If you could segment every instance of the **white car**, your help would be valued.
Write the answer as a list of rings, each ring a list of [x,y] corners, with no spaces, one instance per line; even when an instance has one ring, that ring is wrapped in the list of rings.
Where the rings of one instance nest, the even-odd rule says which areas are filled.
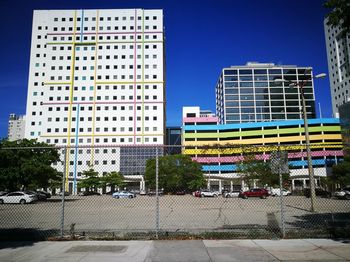
[[[271,189],[271,196],[281,196],[281,193],[280,188],[275,188]],[[282,192],[283,196],[287,196],[291,195],[291,192],[290,191],[286,189],[282,189]]]
[[[112,194],[112,197],[115,198],[135,198],[136,196],[136,195],[128,191],[119,191],[121,192],[116,192]]]
[[[241,191],[229,191],[231,192],[227,192],[223,194],[224,199],[225,198],[229,198],[238,197],[240,192]]]
[[[336,197],[340,199],[345,199],[350,200],[350,187],[344,187],[346,188],[342,188],[342,189],[335,192],[334,195]]]
[[[5,204],[3,203],[10,204],[17,203],[22,204],[31,203],[37,200],[37,199],[36,195],[32,194],[28,194],[23,192],[17,191],[19,192],[12,192],[0,197],[0,204]]]
[[[218,197],[219,193],[218,191],[202,190],[200,192],[201,197]]]

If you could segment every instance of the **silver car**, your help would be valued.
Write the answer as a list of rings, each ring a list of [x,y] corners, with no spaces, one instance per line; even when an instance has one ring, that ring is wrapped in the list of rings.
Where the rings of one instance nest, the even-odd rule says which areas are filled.
[[[128,191],[119,191],[121,192],[116,192],[112,194],[112,197],[115,198],[135,198],[136,196],[136,195]]]
[[[228,192],[225,192],[223,195],[224,198],[229,198],[238,197],[240,192],[241,191],[232,191]]]
[[[32,194],[28,194],[23,192],[18,191],[16,192],[9,193],[0,197],[0,204],[5,204],[3,203],[12,204],[17,203],[22,204],[31,203],[37,200],[37,199],[36,195]]]

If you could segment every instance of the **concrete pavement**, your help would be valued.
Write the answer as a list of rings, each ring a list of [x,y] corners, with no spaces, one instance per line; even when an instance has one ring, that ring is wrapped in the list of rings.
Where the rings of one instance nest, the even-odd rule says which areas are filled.
[[[194,261],[203,262],[252,261],[350,261],[350,240],[312,239],[295,239],[291,240],[178,240],[156,241],[78,241],[14,242],[0,242],[0,261],[5,262],[11,261],[16,262],[39,262],[43,261],[47,262],[60,261],[70,262],[81,261],[87,262],[94,261],[102,262],[103,261],[152,262],[187,262]]]
[[[176,232],[180,231],[187,232],[209,231],[221,229],[237,229],[249,227],[267,229],[271,226],[279,232],[276,226],[282,227],[280,199],[275,197],[270,197],[266,199],[253,198],[249,199],[233,198],[197,198],[190,195],[164,195],[159,200],[159,226],[162,231]],[[102,196],[67,196],[64,209],[65,215],[64,219],[65,231],[70,231],[70,224],[75,224],[75,229],[78,234],[84,231],[103,232],[144,232],[156,230],[156,197],[140,196],[133,199],[114,199],[109,195]],[[350,224],[350,201],[339,199],[333,199],[317,198],[315,203],[317,207],[317,212],[309,213],[310,200],[302,196],[289,196],[284,199],[285,203],[284,213],[285,223],[292,231],[297,230],[301,232],[305,229],[319,229],[323,227],[323,235],[331,233],[325,225],[338,221],[346,225]],[[50,234],[44,231],[55,229],[60,230],[62,213],[62,203],[59,197],[55,196],[45,202],[38,202],[32,205],[1,205],[1,229],[8,229],[19,228],[34,229],[45,236]]]

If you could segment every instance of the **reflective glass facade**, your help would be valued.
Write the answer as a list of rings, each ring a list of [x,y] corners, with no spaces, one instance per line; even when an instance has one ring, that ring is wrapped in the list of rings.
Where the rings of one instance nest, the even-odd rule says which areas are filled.
[[[216,87],[216,112],[221,124],[248,122],[273,121],[291,119],[302,119],[300,88],[296,87],[290,87],[288,82],[275,82],[275,79],[283,79],[287,81],[296,82],[305,81],[304,94],[308,118],[315,118],[315,101],[313,84],[313,80],[306,80],[311,78],[312,72],[312,68],[291,66],[276,66],[273,64],[261,64],[249,63],[245,66],[235,66],[223,69]]]

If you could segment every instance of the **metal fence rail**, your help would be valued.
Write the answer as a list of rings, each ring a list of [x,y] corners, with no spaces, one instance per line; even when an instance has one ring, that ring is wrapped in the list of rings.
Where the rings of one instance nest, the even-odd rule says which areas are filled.
[[[44,189],[52,192],[52,197],[46,200],[24,205],[14,204],[0,204],[0,240],[18,238],[22,239],[73,238],[125,239],[186,238],[192,237],[205,238],[265,238],[350,237],[350,200],[335,198],[334,193],[337,185],[331,184],[332,166],[342,160],[343,154],[341,146],[328,144],[327,147],[313,145],[312,157],[318,195],[314,201],[315,211],[311,213],[311,202],[307,194],[308,186],[308,170],[305,152],[305,148],[299,145],[274,145],[267,147],[246,147],[238,146],[182,148],[162,146],[133,147],[135,146],[83,147],[56,147],[60,155],[60,160],[52,166],[62,174],[61,184]],[[164,175],[173,172],[171,165],[164,170],[163,158],[179,152],[186,154],[200,164],[205,180],[201,188],[178,188],[162,190],[164,179],[172,179]],[[83,173],[92,169],[101,177],[107,176],[110,172],[118,172],[123,176],[124,184],[113,186],[102,184],[89,189],[99,194],[85,196],[81,194],[88,189],[79,187],[80,181],[85,178]],[[277,185],[262,184],[259,179],[246,179],[242,166],[251,156],[255,160],[267,163],[273,175],[277,177]],[[264,188],[277,196],[257,197],[237,197],[239,190],[246,191],[255,188]],[[155,184],[150,185],[145,177],[146,162],[155,160]],[[136,198],[112,198],[112,192],[134,191]],[[214,193],[213,197],[195,197],[195,190],[201,196],[201,189]],[[181,163],[176,159],[174,168],[180,173]],[[277,154],[277,159],[273,152],[285,152],[287,160]],[[290,174],[288,181],[281,177],[286,173]],[[20,150],[17,148],[1,148],[0,150]],[[26,148],[26,150],[41,150],[37,148]],[[232,190],[232,197],[225,197]],[[0,191],[7,189],[0,186]],[[287,190],[283,195],[283,188]],[[67,195],[62,193],[67,190]]]

